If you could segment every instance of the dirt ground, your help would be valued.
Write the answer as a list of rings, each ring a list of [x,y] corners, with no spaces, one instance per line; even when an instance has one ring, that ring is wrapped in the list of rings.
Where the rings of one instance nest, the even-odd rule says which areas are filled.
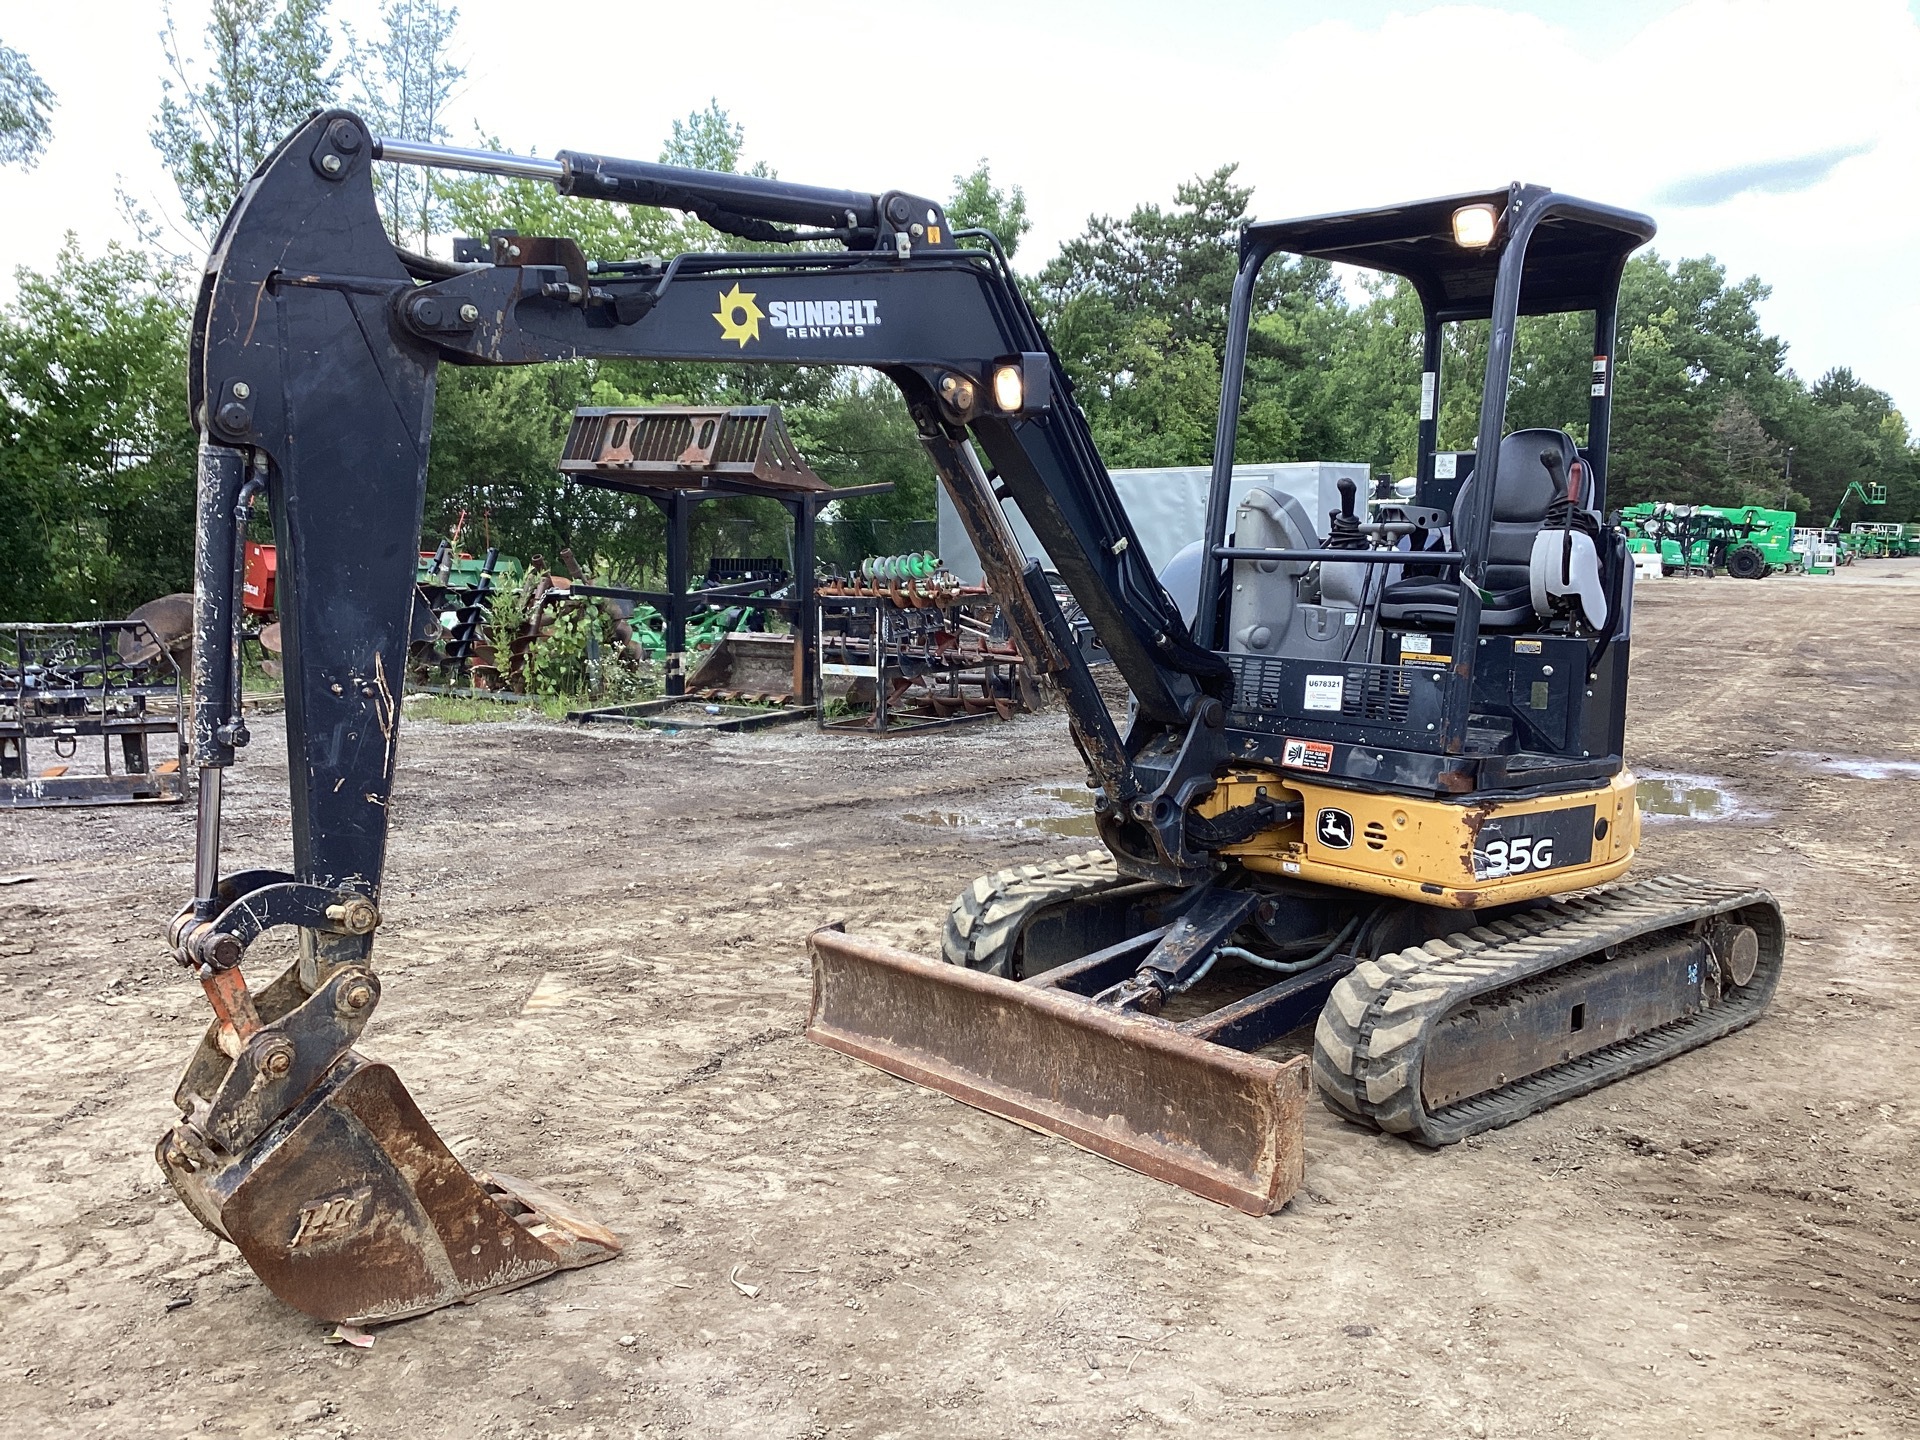
[[[1793,938],[1777,1002],[1763,1022],[1717,1045],[1503,1131],[1433,1154],[1311,1114],[1307,1192],[1278,1216],[1252,1220],[806,1043],[806,932],[831,920],[932,953],[945,907],[981,871],[1085,848],[1052,795],[1080,778],[1059,716],[888,742],[797,733],[734,738],[587,733],[557,725],[410,725],[404,729],[380,954],[387,988],[365,1049],[394,1063],[458,1154],[547,1183],[604,1219],[628,1245],[619,1261],[383,1330],[370,1351],[331,1346],[174,1203],[150,1155],[206,1011],[156,937],[191,885],[188,808],[0,815],[0,871],[36,877],[0,893],[0,1434],[429,1437],[1205,1435],[1442,1436],[1911,1436],[1920,1425],[1920,960],[1913,805],[1920,768],[1920,562],[1864,562],[1836,579],[1646,583],[1636,619],[1631,759],[1638,771],[1717,778],[1731,797],[1718,819],[1650,823],[1639,868],[1764,881],[1784,902]],[[230,788],[227,863],[285,863],[287,806],[281,730],[266,717]],[[249,962],[259,981],[285,953],[268,939]]]

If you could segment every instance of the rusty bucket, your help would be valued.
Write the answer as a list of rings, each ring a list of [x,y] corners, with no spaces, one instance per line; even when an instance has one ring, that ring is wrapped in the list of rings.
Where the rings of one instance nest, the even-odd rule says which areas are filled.
[[[364,1325],[398,1320],[611,1258],[621,1251],[615,1236],[553,1195],[506,1175],[469,1172],[438,1136],[395,1073],[343,1044],[360,1028],[321,1023],[377,999],[377,977],[350,968],[308,995],[291,972],[253,1000],[234,970],[204,981],[221,1017],[208,1031],[175,1096],[184,1118],[162,1138],[156,1156],[175,1192],[208,1229],[235,1244],[256,1274],[283,1301],[323,1321]]]

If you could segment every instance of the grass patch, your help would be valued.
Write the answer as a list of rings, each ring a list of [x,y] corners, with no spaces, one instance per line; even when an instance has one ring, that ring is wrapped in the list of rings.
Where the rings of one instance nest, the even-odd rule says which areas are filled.
[[[423,718],[451,724],[492,723],[544,719],[562,720],[570,708],[576,708],[577,702],[558,697],[532,697],[523,702],[505,701],[466,697],[410,694],[405,703],[406,718]]]

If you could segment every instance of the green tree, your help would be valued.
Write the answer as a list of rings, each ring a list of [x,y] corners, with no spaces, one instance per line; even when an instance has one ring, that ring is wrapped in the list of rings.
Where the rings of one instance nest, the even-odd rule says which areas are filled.
[[[1008,258],[1016,254],[1021,240],[1031,227],[1024,190],[1018,184],[1005,191],[993,183],[988,160],[983,157],[971,173],[954,176],[954,192],[946,208],[948,222],[957,230],[978,228],[993,232]]]
[[[1710,502],[1718,474],[1712,425],[1715,410],[1701,403],[1683,351],[1673,337],[1683,328],[1678,314],[1671,308],[1634,328],[1617,355],[1609,501],[1616,506],[1656,499],[1688,503]]]
[[[1340,438],[1324,458],[1368,463],[1372,470],[1398,476],[1413,474],[1418,435],[1418,406],[1424,330],[1421,305],[1413,287],[1391,276],[1363,281],[1368,298],[1364,305],[1332,307],[1331,342],[1325,364],[1326,377],[1320,400],[1328,424]]]
[[[453,62],[449,53],[460,11],[437,0],[389,0],[381,9],[381,35],[367,47],[351,46],[359,109],[376,132],[422,142],[440,142],[447,138],[445,108],[467,72]],[[389,233],[397,245],[410,238],[423,253],[444,211],[437,174],[427,167],[389,165],[377,177],[377,191]]]
[[[1779,505],[1786,486],[1786,454],[1793,453],[1791,504],[1808,524],[1825,524],[1851,482],[1887,484],[1890,503],[1869,518],[1899,521],[1920,517],[1920,451],[1891,399],[1844,369],[1833,370],[1810,387],[1786,365],[1787,344],[1763,330],[1756,307],[1770,292],[1757,276],[1731,284],[1713,257],[1687,258],[1671,265],[1650,251],[1629,261],[1623,280],[1615,414],[1615,500],[1662,499]],[[1649,333],[1658,338],[1636,356],[1636,345]]]
[[[1234,183],[1235,166],[1229,165],[1179,186],[1172,208],[1143,204],[1123,220],[1098,216],[1041,271],[1036,288],[1039,307],[1108,463],[1127,465],[1196,465],[1210,460],[1228,311],[1251,190]],[[1265,268],[1257,290],[1239,447],[1240,458],[1291,459],[1320,442],[1319,432],[1301,405],[1302,393],[1318,383],[1302,364],[1330,335],[1320,311],[1336,301],[1338,289],[1325,262],[1276,260]]]
[[[214,0],[205,32],[206,74],[190,64],[169,6],[163,6],[162,40],[167,72],[162,78],[162,99],[150,137],[175,183],[189,224],[210,239],[262,158],[315,108],[328,104],[337,87],[338,69],[328,66],[333,42],[325,24],[329,0]]]
[[[56,620],[120,616],[148,598],[191,587],[195,441],[185,407],[187,310],[170,277],[148,257],[116,245],[97,257],[85,256],[70,233],[51,273],[16,270],[17,297],[0,315],[0,616]]]
[[[735,122],[715,97],[703,110],[691,112],[685,120],[671,121],[671,131],[659,157],[661,163],[682,167],[724,173],[739,173],[745,139],[744,127]],[[772,173],[761,163],[752,167],[744,173],[764,175]]]
[[[1780,444],[1769,434],[1743,393],[1735,390],[1727,396],[1710,424],[1714,440],[1721,449],[1723,472],[1732,490],[1726,495],[1730,503],[1779,507],[1789,496],[1785,494],[1784,458]]]
[[[33,68],[27,57],[18,51],[0,44],[0,165],[13,164],[29,169],[35,166],[51,137],[49,113],[56,103],[53,93]]]

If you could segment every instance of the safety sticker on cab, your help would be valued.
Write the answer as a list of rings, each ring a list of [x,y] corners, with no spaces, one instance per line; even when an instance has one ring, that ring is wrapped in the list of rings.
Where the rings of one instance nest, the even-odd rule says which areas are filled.
[[[1335,747],[1331,743],[1287,737],[1284,744],[1282,766],[1324,774],[1331,772]]]

